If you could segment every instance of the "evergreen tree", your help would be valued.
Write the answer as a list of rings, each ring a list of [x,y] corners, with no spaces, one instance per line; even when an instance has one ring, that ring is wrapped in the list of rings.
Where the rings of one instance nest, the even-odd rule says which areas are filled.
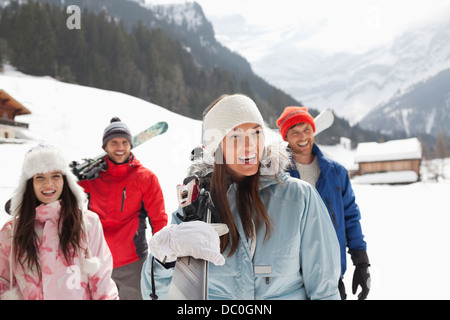
[[[49,12],[51,7],[47,4],[42,4],[35,2],[29,2],[28,4],[21,7],[13,17],[11,17],[8,33],[9,44],[14,53],[11,59],[11,63],[17,66],[19,70],[29,74],[40,75],[53,75],[54,61],[55,63],[56,43],[55,34],[50,23]]]
[[[435,154],[435,158],[441,159],[445,159],[445,158],[450,156],[449,150],[448,149],[447,142],[444,131],[441,127],[437,136],[436,141]]]

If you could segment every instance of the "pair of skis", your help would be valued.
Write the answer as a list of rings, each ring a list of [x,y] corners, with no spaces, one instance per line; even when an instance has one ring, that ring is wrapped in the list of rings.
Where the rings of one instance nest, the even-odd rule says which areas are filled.
[[[180,257],[177,260],[168,293],[167,299],[172,300],[207,300],[208,292],[208,268],[209,262],[191,257]],[[330,127],[334,121],[334,116],[332,112],[328,110],[323,111],[314,119],[316,128],[315,135],[317,135]],[[179,192],[180,206],[184,208],[183,198],[180,194],[181,190],[179,187]],[[187,194],[192,194],[190,190],[186,190]],[[208,209],[208,214],[210,220],[210,213]],[[207,217],[207,222],[209,222]]]

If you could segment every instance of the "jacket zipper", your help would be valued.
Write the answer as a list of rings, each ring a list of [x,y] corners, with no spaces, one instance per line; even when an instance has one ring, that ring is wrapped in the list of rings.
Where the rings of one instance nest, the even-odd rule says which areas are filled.
[[[333,209],[330,202],[328,198],[326,198],[327,203],[330,210],[331,215],[334,223],[336,229],[338,227],[336,217],[334,213]]]
[[[124,202],[126,198],[126,187],[124,187],[123,190],[122,198],[121,209],[120,211],[123,212],[123,208]]]

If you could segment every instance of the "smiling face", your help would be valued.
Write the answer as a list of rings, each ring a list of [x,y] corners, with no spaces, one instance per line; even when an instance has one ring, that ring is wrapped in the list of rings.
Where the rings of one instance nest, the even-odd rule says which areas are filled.
[[[259,165],[264,147],[264,137],[262,129],[260,125],[252,123],[245,123],[231,130],[222,141],[222,149],[224,153],[224,160],[233,177],[238,180],[246,176],[250,176],[256,174],[259,169]]]
[[[48,204],[56,201],[60,198],[63,188],[64,183],[63,176],[61,171],[54,171],[44,174],[37,174],[33,176],[33,185],[35,194],[38,200],[44,204]]]
[[[303,164],[307,164],[311,163],[315,156],[312,154],[312,150],[314,142],[314,132],[311,124],[307,123],[300,123],[288,129],[286,136],[287,141],[294,157],[295,161]]]
[[[114,163],[119,164],[125,163],[129,157],[129,156],[131,152],[131,145],[129,141],[125,138],[118,137],[110,140],[108,142],[104,149],[106,152],[108,156]]]

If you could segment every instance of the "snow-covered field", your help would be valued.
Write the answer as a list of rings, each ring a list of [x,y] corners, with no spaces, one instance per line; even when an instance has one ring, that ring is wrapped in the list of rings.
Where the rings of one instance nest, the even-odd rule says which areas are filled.
[[[168,132],[132,150],[139,160],[157,175],[163,190],[167,211],[170,215],[177,207],[175,188],[184,178],[191,149],[200,142],[201,122],[178,115],[145,101],[119,93],[62,83],[47,77],[40,78],[23,75],[7,67],[5,73],[0,75],[0,87],[29,109],[33,114],[17,117],[17,121],[29,123],[30,129],[23,134],[34,140],[15,144],[0,143],[0,228],[9,218],[2,206],[11,197],[19,177],[24,153],[41,140],[59,146],[71,160],[79,160],[102,153],[101,140],[103,131],[113,116],[118,116],[128,124],[134,135],[157,121],[166,121],[169,125]],[[368,252],[371,262],[372,288],[368,299],[450,299],[450,273],[446,271],[450,265],[450,231],[450,210],[446,196],[450,196],[450,161],[446,161],[445,166],[447,179],[431,180],[399,186],[354,184],[357,201],[361,209],[363,230],[368,244]],[[325,152],[345,163],[351,163],[352,152],[342,147],[324,147]],[[350,300],[356,298],[351,293],[351,284],[353,269],[350,258],[348,258],[349,269],[344,280]]]

